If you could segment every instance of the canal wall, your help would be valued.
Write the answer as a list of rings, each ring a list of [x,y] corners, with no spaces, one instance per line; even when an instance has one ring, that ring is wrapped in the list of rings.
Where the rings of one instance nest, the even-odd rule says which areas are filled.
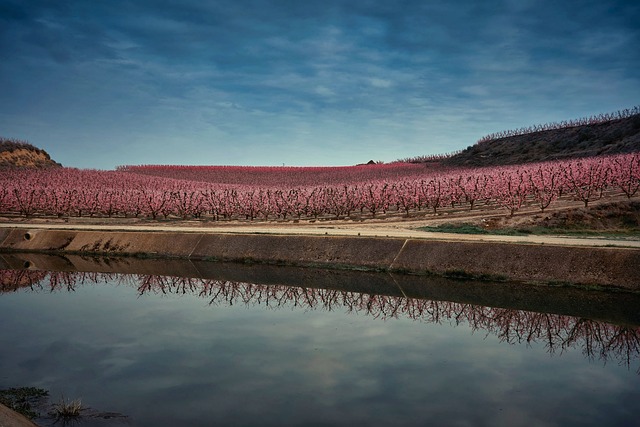
[[[418,239],[371,237],[253,234],[231,234],[196,232],[144,232],[22,229],[0,228],[0,252],[31,252],[90,255],[95,256],[130,256],[148,258],[232,261],[311,267],[355,269],[437,275],[462,278],[499,279],[539,283],[564,283],[640,291],[640,249],[609,247],[582,247],[486,242],[455,242]]]

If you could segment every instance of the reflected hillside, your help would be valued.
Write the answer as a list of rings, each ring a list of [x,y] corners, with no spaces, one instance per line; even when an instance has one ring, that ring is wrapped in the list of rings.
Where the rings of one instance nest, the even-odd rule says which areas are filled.
[[[485,333],[509,344],[543,344],[550,354],[560,354],[572,350],[580,351],[590,361],[614,362],[635,370],[640,374],[640,327],[636,324],[617,324],[581,317],[477,304],[407,296],[401,292],[395,295],[375,293],[376,284],[368,291],[361,284],[350,290],[347,284],[341,287],[314,287],[301,285],[295,286],[270,283],[254,283],[224,279],[211,279],[143,274],[18,270],[0,270],[0,289],[4,292],[30,291],[35,292],[71,292],[82,286],[111,283],[136,288],[138,296],[157,295],[167,296],[190,295],[205,299],[212,306],[229,306],[234,305],[259,306],[269,309],[316,310],[332,311],[339,310],[384,320],[404,318],[419,322],[468,326],[475,333]],[[633,304],[633,296],[623,295],[628,298]]]

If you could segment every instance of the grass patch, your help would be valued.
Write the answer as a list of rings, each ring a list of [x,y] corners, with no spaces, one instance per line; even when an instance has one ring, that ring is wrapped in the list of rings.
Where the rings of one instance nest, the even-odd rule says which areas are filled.
[[[462,224],[444,224],[436,226],[429,226],[417,228],[421,231],[462,234],[485,235],[503,235],[514,236],[537,235],[562,235],[580,237],[596,237],[616,239],[640,238],[640,229],[636,228],[609,230],[597,230],[585,228],[573,227],[549,227],[537,226],[510,228],[509,227],[492,229],[484,228],[477,225],[464,223]]]
[[[533,234],[532,230],[525,228],[515,228],[493,229],[487,229],[477,225],[464,223],[462,224],[443,224],[435,227],[427,226],[418,228],[418,230],[428,232],[438,232],[447,233],[485,235],[491,234],[502,235],[524,235]]]
[[[31,419],[35,418],[39,416],[34,407],[39,406],[44,397],[48,396],[48,391],[33,387],[21,387],[19,388],[13,388],[2,390],[0,390],[0,403],[17,412]]]
[[[78,418],[81,414],[83,407],[80,399],[73,400],[67,401],[62,397],[60,402],[53,405],[50,414],[57,419],[67,419]]]
[[[45,422],[45,425],[79,425],[88,419],[101,419],[105,420],[116,419],[126,419],[128,416],[113,412],[100,412],[83,405],[80,399],[70,400],[66,400],[63,395],[59,402],[51,404],[49,401],[49,391],[33,387],[21,387],[0,390],[0,403],[14,411],[19,413],[30,419],[37,419],[38,422]],[[46,414],[39,414],[38,409]],[[90,425],[95,425],[91,421]]]
[[[488,231],[478,226],[470,224],[444,224],[442,225],[433,227],[431,226],[427,226],[418,228],[418,230],[428,232],[458,233],[461,234],[489,234]]]

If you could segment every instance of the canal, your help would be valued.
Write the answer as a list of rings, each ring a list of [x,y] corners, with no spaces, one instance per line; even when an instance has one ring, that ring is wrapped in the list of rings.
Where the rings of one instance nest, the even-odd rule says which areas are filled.
[[[12,262],[13,267],[0,270],[0,389],[35,386],[50,391],[35,422],[53,426],[55,420],[46,414],[48,406],[63,399],[81,399],[86,411],[74,425],[191,426],[226,425],[247,426],[360,425],[625,426],[637,424],[637,403],[640,399],[640,295],[629,293],[438,278],[300,268],[217,263],[177,265],[178,261],[104,259],[84,260],[96,268],[78,271],[67,268],[64,258],[43,256],[35,262]]]

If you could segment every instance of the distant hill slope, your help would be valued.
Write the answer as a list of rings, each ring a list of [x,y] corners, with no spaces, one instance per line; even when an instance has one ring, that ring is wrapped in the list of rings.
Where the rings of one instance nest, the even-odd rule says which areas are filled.
[[[565,127],[479,141],[478,143],[452,156],[442,159],[442,164],[449,166],[491,166],[517,164],[552,160],[624,153],[640,151],[640,114],[636,114],[629,117],[599,123]]]
[[[53,161],[47,152],[23,141],[11,139],[7,139],[0,137],[0,169],[21,168],[34,168],[39,169],[57,167],[61,167],[61,164]]]

